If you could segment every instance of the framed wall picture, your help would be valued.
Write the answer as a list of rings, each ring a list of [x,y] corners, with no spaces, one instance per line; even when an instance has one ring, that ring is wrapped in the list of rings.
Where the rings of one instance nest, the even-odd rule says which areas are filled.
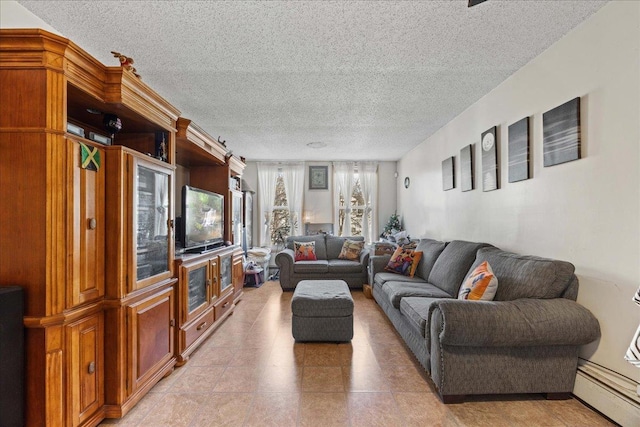
[[[495,126],[481,134],[482,164],[482,173],[483,191],[486,192],[495,190],[499,188],[499,166],[498,151],[497,147],[498,143],[497,136],[497,129]]]
[[[543,150],[544,166],[546,167],[576,160],[581,158],[580,103],[580,98],[577,97],[543,114]]]
[[[328,166],[309,166],[309,190],[328,190]]]
[[[528,116],[514,123],[508,127],[508,173],[509,177],[508,182],[516,182],[530,178],[529,118]]]
[[[442,161],[442,168],[443,190],[446,191],[455,188],[454,163],[454,157],[452,156]]]
[[[474,175],[473,152],[473,145],[471,144],[464,147],[460,150],[460,163],[461,191],[466,192],[474,189]]]

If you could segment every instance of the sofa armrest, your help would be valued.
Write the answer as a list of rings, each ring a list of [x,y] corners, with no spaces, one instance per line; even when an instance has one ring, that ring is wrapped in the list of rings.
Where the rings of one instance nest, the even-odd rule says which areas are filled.
[[[444,300],[436,302],[430,307],[431,333],[436,333],[441,344],[456,346],[525,346],[552,345],[584,345],[597,339],[600,335],[599,322],[590,311],[573,301],[563,298],[555,299],[522,299],[510,301],[490,301]],[[432,340],[437,336],[432,334]]]
[[[369,248],[366,248],[362,250],[360,254],[360,262],[362,266],[366,269],[368,265],[370,257],[370,251],[367,249]]]
[[[294,251],[290,249],[284,249],[276,254],[275,261],[279,269],[279,276],[282,288],[290,288],[292,275],[293,275],[293,268],[295,261],[294,255]]]
[[[369,284],[373,287],[375,275],[379,272],[383,271],[385,266],[387,265],[392,255],[372,255],[369,257],[368,268],[368,276]]]

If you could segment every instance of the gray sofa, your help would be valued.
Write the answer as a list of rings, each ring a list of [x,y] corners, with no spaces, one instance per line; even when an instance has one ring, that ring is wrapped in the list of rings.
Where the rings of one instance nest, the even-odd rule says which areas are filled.
[[[287,291],[294,290],[300,280],[344,280],[351,289],[362,289],[364,283],[367,283],[367,268],[369,257],[369,250],[365,249],[361,252],[359,261],[337,259],[340,253],[345,240],[364,241],[362,236],[341,237],[325,234],[309,236],[291,236],[286,239],[285,249],[277,253],[275,261],[279,269],[279,278],[282,289]],[[317,261],[294,261],[294,242],[309,242],[314,241]]]
[[[443,242],[422,238],[415,249],[424,253],[413,278],[383,271],[390,256],[371,256],[369,264],[369,279],[375,299],[421,364],[430,375],[444,403],[462,402],[465,395],[525,393],[544,393],[549,398],[568,398],[573,389],[577,368],[579,346],[592,342],[600,336],[599,322],[589,311],[575,302],[578,290],[578,281],[572,263],[506,252],[487,244],[461,241]],[[458,290],[468,274],[484,261],[488,261],[498,280],[498,289],[493,301],[470,301],[457,299]]]

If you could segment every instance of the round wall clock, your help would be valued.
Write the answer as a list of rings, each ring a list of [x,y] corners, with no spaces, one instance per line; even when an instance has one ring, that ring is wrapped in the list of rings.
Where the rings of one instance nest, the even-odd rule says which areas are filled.
[[[410,179],[409,177],[405,177],[404,182],[404,184],[405,188],[409,188],[410,184]]]
[[[488,151],[492,149],[494,145],[495,141],[495,137],[494,137],[493,133],[487,133],[482,140],[482,147],[484,151]]]

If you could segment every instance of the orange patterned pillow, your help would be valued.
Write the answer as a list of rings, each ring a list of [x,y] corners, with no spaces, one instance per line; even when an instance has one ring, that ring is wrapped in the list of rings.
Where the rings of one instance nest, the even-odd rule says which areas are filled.
[[[315,242],[311,241],[311,242],[294,242],[294,261],[313,261],[317,260],[315,252]]]
[[[359,260],[360,254],[364,246],[364,241],[356,241],[347,239],[344,242],[340,253],[338,257],[340,259],[352,260],[356,261]]]
[[[391,257],[385,269],[387,271],[411,277],[413,277],[419,262],[422,256],[422,252],[409,249],[405,249],[399,246]]]
[[[461,287],[458,295],[458,299],[481,300],[490,301],[494,299],[498,285],[498,281],[491,268],[488,262],[485,261],[474,269]]]

